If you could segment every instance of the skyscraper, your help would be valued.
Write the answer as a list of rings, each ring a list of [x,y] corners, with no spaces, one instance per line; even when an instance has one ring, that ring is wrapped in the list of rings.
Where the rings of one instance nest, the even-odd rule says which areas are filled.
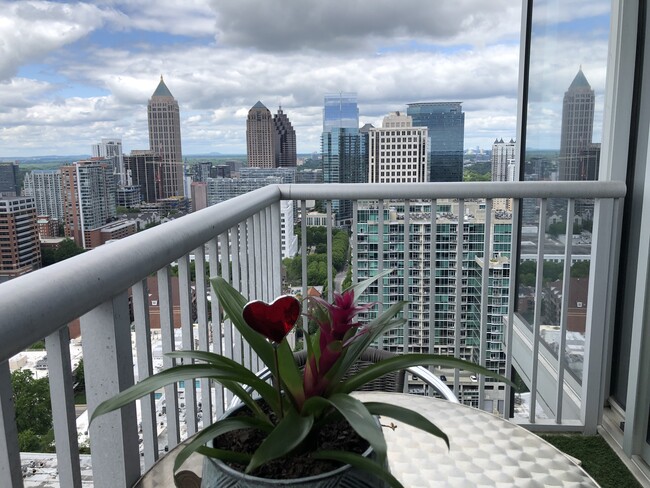
[[[109,160],[93,159],[75,162],[71,165],[61,166],[65,236],[74,239],[79,246],[86,248],[91,248],[89,232],[98,228],[109,222],[116,217],[115,192],[112,165]]]
[[[268,168],[272,168],[276,167],[276,145],[277,141],[274,122],[271,112],[259,101],[249,110],[247,121],[246,135],[247,143],[247,158],[249,167]]]
[[[20,196],[20,191],[18,183],[19,167],[17,163],[7,162],[0,162],[0,197],[4,196],[11,197]]]
[[[61,170],[33,170],[25,175],[24,186],[23,192],[25,196],[30,196],[34,198],[38,217],[46,215],[54,219],[63,220],[63,200],[61,186]]]
[[[39,268],[41,264],[41,257],[36,215],[36,209],[33,197],[0,197],[0,282],[19,276]]]
[[[510,142],[504,142],[503,139],[495,139],[492,147],[491,176],[492,181],[512,181],[509,177],[509,164],[513,163],[515,158],[515,141],[511,139]]]
[[[181,142],[180,119],[179,105],[164,82],[162,75],[160,81],[148,104],[148,120],[150,149],[159,155],[162,163],[161,168],[160,181],[161,193],[157,198],[166,198],[176,196],[184,196],[184,175]]]
[[[102,138],[100,143],[92,144],[92,156],[96,158],[102,158],[111,160],[113,167],[113,173],[116,177],[118,185],[126,185],[126,177],[125,173],[121,139],[117,138],[116,139]]]
[[[369,174],[368,181],[372,183],[399,183],[404,182],[419,183],[428,181],[428,140],[426,127],[413,127],[411,117],[399,112],[393,112],[383,119],[382,128],[375,128],[369,129]]]
[[[158,200],[163,198],[162,179],[162,165],[161,156],[150,150],[132,150],[130,155],[124,157],[128,186],[139,186],[141,194],[141,201],[149,203],[154,203]]]
[[[357,97],[355,93],[326,94],[324,98],[323,123],[323,132],[321,138],[322,161],[323,167],[323,182],[328,183],[356,183],[367,182],[368,174],[367,170],[368,158],[368,126],[363,130],[359,130],[359,113],[357,105]],[[351,218],[352,202],[333,200],[332,205],[339,221],[343,221]]]
[[[464,121],[465,115],[462,111],[461,102],[425,102],[408,104],[407,115],[411,116],[415,127],[428,127],[430,157],[429,162],[430,166],[429,181],[439,181],[444,182],[463,181]]]
[[[276,141],[275,147],[276,157],[276,167],[294,167],[297,165],[296,142],[296,135],[288,116],[283,112],[280,106],[277,113],[273,118]]]
[[[594,91],[580,68],[565,94],[563,99],[562,122],[560,147],[559,176],[560,180],[589,180],[589,173],[581,170],[581,153],[588,149],[592,142],[595,99]]]
[[[323,132],[328,132],[335,128],[359,128],[359,112],[357,104],[357,93],[339,93],[337,94],[326,94],[324,98],[323,123]]]

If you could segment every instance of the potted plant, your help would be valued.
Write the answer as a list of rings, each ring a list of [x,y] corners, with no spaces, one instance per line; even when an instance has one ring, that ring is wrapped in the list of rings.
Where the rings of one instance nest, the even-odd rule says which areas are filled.
[[[282,296],[270,304],[258,301],[249,302],[221,277],[213,279],[212,284],[226,315],[272,373],[273,384],[268,383],[240,364],[226,357],[205,351],[177,351],[167,354],[173,358],[197,362],[173,367],[151,376],[100,404],[93,413],[91,419],[119,408],[170,383],[202,377],[218,381],[240,399],[246,410],[245,414],[225,417],[203,428],[177,456],[174,469],[178,470],[191,453],[196,451],[219,460],[217,466],[233,472],[222,462],[243,466],[242,483],[226,486],[255,486],[256,479],[264,486],[265,481],[254,475],[264,466],[280,458],[285,466],[292,463],[292,456],[339,463],[346,467],[333,469],[331,474],[337,480],[342,476],[363,476],[358,473],[368,472],[377,478],[367,486],[387,485],[397,487],[402,485],[386,469],[386,443],[375,417],[385,415],[440,437],[449,445],[447,437],[441,430],[419,413],[394,405],[374,402],[364,403],[351,396],[351,392],[385,374],[418,365],[436,365],[454,368],[458,367],[482,374],[496,376],[493,372],[469,362],[444,356],[428,354],[402,354],[380,361],[346,377],[352,366],[366,348],[388,330],[404,324],[405,320],[398,316],[406,302],[396,303],[367,325],[354,321],[357,313],[374,305],[357,306],[356,300],[373,281],[391,272],[390,270],[355,285],[335,297],[331,304],[319,298],[312,298],[309,316],[318,326],[313,334],[303,330],[307,351],[307,360],[303,371],[297,366],[286,336],[295,326],[301,312],[300,302],[294,297]],[[320,433],[331,424],[342,425],[364,440],[371,449],[362,454],[324,447],[318,441]],[[236,451],[207,444],[224,436],[243,431],[255,433],[254,447]],[[307,473],[283,486],[339,486],[325,480],[322,485],[314,484],[314,473],[307,462]],[[349,482],[348,486],[362,486],[360,482]],[[367,456],[372,450],[373,460]]]

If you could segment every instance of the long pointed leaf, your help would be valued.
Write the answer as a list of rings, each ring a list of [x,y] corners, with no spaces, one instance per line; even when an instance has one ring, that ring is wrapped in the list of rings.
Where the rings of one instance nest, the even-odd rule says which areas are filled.
[[[305,402],[305,411],[312,413],[312,411],[322,411],[324,405],[330,405],[337,409],[344,417],[353,429],[362,437],[370,443],[381,462],[383,462],[386,456],[386,443],[383,435],[374,418],[362,402],[346,394],[333,394],[329,398],[319,397],[312,397]]]
[[[213,439],[218,436],[234,430],[241,429],[255,428],[267,431],[271,428],[266,424],[253,417],[247,417],[241,416],[239,417],[232,417],[221,420],[201,430],[179,453],[174,464],[174,472],[176,472],[193,452]]]
[[[450,448],[448,436],[434,424],[425,417],[417,412],[400,406],[379,402],[363,402],[370,413],[374,415],[380,415],[389,417],[407,424],[441,438],[444,440],[448,448]]]
[[[360,337],[347,347],[346,351],[329,377],[331,388],[335,388],[345,374],[367,348],[377,337],[391,329],[405,323],[405,319],[395,319],[394,316],[402,310],[407,302],[401,301],[394,304],[380,316],[376,318],[367,325],[368,332]]]
[[[398,480],[383,467],[376,462],[358,454],[344,451],[339,451],[323,450],[312,453],[311,456],[318,459],[328,459],[337,461],[348,464],[358,469],[366,471],[387,482],[392,488],[404,488],[400,481]]]
[[[241,400],[243,404],[249,407],[255,417],[273,426],[273,424],[266,414],[262,410],[257,402],[252,398],[251,394],[238,383],[227,381],[219,381],[223,386],[228,389]],[[262,396],[263,399],[276,414],[280,411],[277,399],[276,391],[271,387],[267,397]]]
[[[243,317],[243,308],[247,302],[245,298],[225,280],[219,276],[211,280],[212,285],[218,297],[219,302],[230,319],[242,336],[251,346],[263,362],[273,373],[277,377],[273,350],[273,346],[261,335],[248,326]],[[293,360],[293,356],[287,341],[283,341],[277,348],[280,371],[280,377],[284,384],[287,393],[294,402],[302,403],[304,395],[300,373]]]
[[[443,355],[411,353],[400,355],[380,361],[365,368],[335,387],[334,390],[346,393],[356,390],[365,384],[384,375],[385,374],[412,366],[418,366],[434,365],[461,369],[492,377],[499,381],[505,382],[512,386],[515,386],[513,382],[506,378],[493,372],[493,371],[471,362]]]
[[[250,462],[246,468],[246,473],[250,472],[268,461],[284,456],[299,445],[307,436],[310,432],[314,422],[314,416],[301,416],[294,410],[290,410],[286,415],[269,434],[255,452]]]
[[[243,465],[247,465],[253,455],[246,453],[242,453],[220,449],[210,448],[204,445],[205,446],[199,446],[196,450],[197,453],[223,461],[238,463]]]
[[[367,279],[350,286],[344,291],[353,290],[354,294],[355,302],[372,283],[385,276],[386,276],[394,271],[393,269],[389,269]]]
[[[242,381],[248,384],[258,386],[271,388],[270,386],[257,378],[254,374],[242,367],[249,374],[243,378],[240,371],[227,367],[223,367],[212,364],[193,364],[173,367],[146,378],[98,405],[91,417],[91,421],[98,416],[122,407],[135,400],[158,389],[175,382],[199,378],[208,378],[238,382]]]
[[[256,353],[265,364],[270,367],[274,364],[273,353],[272,347],[265,338],[256,332],[247,325],[243,318],[243,309],[248,301],[229,283],[221,277],[217,277],[210,280],[221,305],[228,317],[237,328],[244,338],[251,346]]]

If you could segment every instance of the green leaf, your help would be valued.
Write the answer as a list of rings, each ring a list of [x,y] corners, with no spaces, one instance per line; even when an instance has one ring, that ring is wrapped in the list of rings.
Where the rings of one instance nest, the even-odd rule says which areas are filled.
[[[389,358],[368,366],[353,376],[335,386],[333,390],[341,392],[348,393],[357,389],[367,383],[384,375],[385,374],[412,366],[419,366],[434,365],[453,368],[457,368],[492,377],[499,381],[515,386],[513,382],[506,378],[493,372],[493,371],[471,362],[442,355],[410,353],[412,354],[404,354]]]
[[[449,448],[449,441],[448,437],[444,432],[422,415],[410,409],[395,405],[381,402],[364,402],[364,404],[371,414],[376,415],[386,416],[402,422],[434,435],[443,439]]]
[[[369,442],[381,462],[385,461],[386,453],[386,443],[382,432],[378,427],[375,419],[361,401],[354,398],[347,394],[332,394],[329,398],[319,397],[312,397],[305,402],[304,411],[311,413],[316,412],[321,412],[326,405],[330,405],[339,411],[358,434]]]
[[[91,422],[98,416],[120,408],[143,396],[154,392],[158,389],[175,382],[198,378],[210,378],[218,380],[241,382],[252,385],[255,389],[273,388],[271,386],[260,380],[251,372],[245,368],[241,367],[246,374],[239,370],[228,366],[220,366],[213,364],[193,364],[173,367],[146,378],[98,405],[92,414]]]
[[[404,488],[400,481],[398,480],[383,467],[376,462],[358,454],[344,451],[337,451],[323,450],[312,453],[311,456],[317,459],[328,459],[337,461],[348,464],[356,468],[366,471],[387,482],[392,488]]]
[[[221,277],[211,279],[212,286],[218,298],[220,304],[232,322],[263,362],[271,369],[274,363],[273,353],[273,349],[270,343],[261,335],[249,327],[243,318],[243,309],[248,301],[229,283]]]
[[[278,376],[275,365],[273,346],[260,334],[250,328],[243,318],[243,309],[247,302],[245,298],[225,280],[219,276],[210,280],[221,305],[233,324],[240,332],[245,341],[247,341],[263,362],[271,371],[277,379]],[[285,339],[278,347],[278,357],[281,380],[285,387],[286,393],[294,403],[302,404],[304,397],[304,392],[302,384],[302,377],[293,359],[293,354]]]
[[[402,301],[394,304],[380,316],[376,318],[367,325],[368,332],[360,337],[348,346],[344,354],[326,377],[330,382],[329,394],[338,385],[342,378],[372,342],[382,334],[395,327],[405,324],[407,320],[401,319],[395,319],[394,317],[408,302]]]
[[[301,416],[294,410],[290,410],[270,433],[255,452],[245,471],[248,473],[265,463],[269,461],[286,455],[299,445],[307,436],[310,432],[314,422],[314,416]]]
[[[234,430],[243,429],[254,428],[266,431],[270,430],[269,426],[255,418],[251,417],[239,416],[241,417],[230,417],[219,421],[201,430],[179,453],[174,464],[174,472],[176,472],[193,452],[211,440],[218,436]]]
[[[255,417],[272,426],[273,424],[266,414],[261,409],[257,401],[252,398],[251,394],[238,383],[227,381],[219,381],[223,386],[228,389],[241,400],[243,404],[247,406],[251,410]],[[275,389],[271,387],[267,396],[263,396],[260,394],[264,400],[277,415],[280,410]]]
[[[386,276],[394,271],[393,269],[388,269],[374,276],[370,277],[363,281],[359,282],[343,291],[353,290],[354,294],[355,304],[358,299],[369,286],[377,280]]]

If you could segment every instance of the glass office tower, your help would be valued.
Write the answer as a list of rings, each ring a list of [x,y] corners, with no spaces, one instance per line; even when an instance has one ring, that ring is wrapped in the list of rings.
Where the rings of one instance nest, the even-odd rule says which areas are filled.
[[[323,132],[328,132],[335,128],[350,128],[359,129],[359,112],[357,104],[357,93],[339,93],[337,94],[326,94],[324,98],[323,123]]]
[[[429,132],[430,164],[429,181],[440,181],[445,182],[462,181],[463,177],[464,125],[464,112],[462,112],[461,102],[424,102],[408,104],[407,115],[412,117],[414,127],[427,127]]]

